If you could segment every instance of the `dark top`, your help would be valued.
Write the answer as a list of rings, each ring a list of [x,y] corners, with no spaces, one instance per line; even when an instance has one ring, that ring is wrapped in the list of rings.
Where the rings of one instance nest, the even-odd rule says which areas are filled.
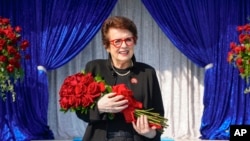
[[[133,58],[133,67],[129,68],[131,72],[125,76],[120,76],[114,72],[112,68],[110,59],[105,60],[103,59],[97,59],[99,60],[94,60],[87,63],[85,69],[86,72],[90,72],[94,75],[100,74],[106,82],[107,84],[112,86],[116,84],[123,83],[127,85],[133,92],[135,99],[143,103],[143,109],[154,108],[154,112],[160,113],[161,116],[164,116],[164,108],[160,89],[156,73],[154,68],[148,65],[143,63],[137,62]],[[109,120],[106,113],[100,114],[96,106],[95,108],[90,110],[87,114],[81,114],[80,112],[76,112],[77,116],[84,121],[88,123],[83,140],[84,141],[106,141],[107,131],[126,131],[132,133],[134,141],[160,141],[161,133],[157,131],[156,137],[152,139],[147,138],[138,134],[133,128],[132,123],[126,123],[122,114],[116,114],[113,120]],[[123,70],[115,69],[122,73],[129,71],[127,70]],[[131,82],[131,78],[133,80],[137,80],[137,82]],[[119,141],[118,139],[115,141]]]

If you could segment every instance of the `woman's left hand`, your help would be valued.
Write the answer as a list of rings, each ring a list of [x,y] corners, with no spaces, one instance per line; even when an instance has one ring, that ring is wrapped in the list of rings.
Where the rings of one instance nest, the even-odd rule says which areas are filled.
[[[133,122],[132,121],[133,127],[137,133],[144,136],[148,138],[154,138],[156,135],[156,128],[155,126],[151,127],[149,125],[148,120],[146,115],[140,115],[142,116],[138,117],[136,122],[137,123]]]

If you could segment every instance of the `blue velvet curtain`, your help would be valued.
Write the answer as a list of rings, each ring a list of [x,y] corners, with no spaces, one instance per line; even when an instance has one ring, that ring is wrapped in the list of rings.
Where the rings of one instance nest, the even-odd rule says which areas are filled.
[[[22,63],[25,70],[25,77],[23,81],[16,85],[15,89],[17,93],[16,101],[12,103],[12,99],[9,94],[5,102],[0,99],[0,140],[6,140],[10,141],[15,140],[19,141],[43,139],[54,139],[53,134],[47,123],[48,99],[48,83],[46,71],[55,69],[65,64],[79,53],[85,47],[98,31],[102,23],[109,15],[118,0],[7,0],[0,0],[0,16],[5,17],[10,19],[13,26],[18,25],[23,28],[22,37],[30,42],[30,47],[28,51],[31,56],[31,60]]]
[[[180,51],[196,64],[201,67],[205,67],[206,68],[204,84],[205,89],[204,94],[204,110],[200,130],[202,139],[229,139],[230,124],[250,124],[250,95],[243,92],[245,83],[240,77],[238,71],[228,64],[226,61],[230,41],[238,41],[236,27],[243,24],[247,23],[247,17],[250,16],[250,1],[244,0],[173,0],[142,0],[142,2],[160,27],[166,35]]]

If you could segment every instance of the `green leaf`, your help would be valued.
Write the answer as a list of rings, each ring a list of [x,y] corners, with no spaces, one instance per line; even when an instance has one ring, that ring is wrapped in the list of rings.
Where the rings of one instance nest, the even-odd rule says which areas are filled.
[[[105,86],[108,93],[112,92],[112,86],[108,85]]]

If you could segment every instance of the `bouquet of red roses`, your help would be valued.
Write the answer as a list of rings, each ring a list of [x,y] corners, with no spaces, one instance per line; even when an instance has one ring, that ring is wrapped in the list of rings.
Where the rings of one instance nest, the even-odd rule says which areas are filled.
[[[83,113],[87,113],[89,109],[93,109],[96,104],[98,99],[107,93],[114,92],[118,95],[124,95],[127,100],[129,104],[127,108],[122,111],[123,114],[127,123],[132,123],[130,122],[136,121],[136,117],[138,117],[143,114],[148,116],[149,124],[151,126],[156,126],[159,131],[163,132],[163,128],[167,127],[167,119],[161,116],[157,113],[152,112],[153,109],[146,110],[142,109],[143,106],[141,102],[135,100],[132,90],[128,89],[125,84],[120,84],[113,86],[107,85],[103,79],[98,75],[93,77],[91,73],[85,73],[84,71],[79,73],[66,77],[62,85],[59,93],[60,97],[59,103],[61,107],[61,111],[67,112],[68,111],[74,111],[79,110],[83,112]],[[112,117],[112,115],[108,117]]]
[[[227,61],[231,64],[236,68],[237,68],[241,77],[241,78],[245,80],[248,88],[245,88],[244,94],[245,93],[250,93],[250,24],[246,24],[244,25],[236,27],[239,34],[239,39],[238,43],[236,42],[231,42],[230,45],[230,49],[227,56]]]
[[[26,40],[22,40],[21,35],[22,28],[19,26],[12,26],[10,22],[10,19],[6,18],[0,16],[0,93],[1,97],[4,101],[8,98],[6,94],[8,93],[12,94],[12,100],[15,101],[16,96],[16,92],[14,91],[14,87],[17,82],[23,78],[24,74],[24,69],[21,64],[22,60],[26,60],[30,58],[29,54],[26,54],[26,51],[29,46],[29,42]]]

